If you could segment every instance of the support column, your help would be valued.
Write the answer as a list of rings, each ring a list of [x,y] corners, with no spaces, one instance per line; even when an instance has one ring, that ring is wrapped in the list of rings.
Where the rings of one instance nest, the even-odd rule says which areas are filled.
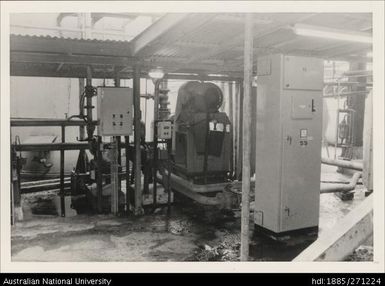
[[[249,13],[245,15],[244,42],[244,95],[243,110],[244,114],[242,127],[243,131],[243,150],[242,155],[243,159],[242,170],[242,201],[241,224],[241,261],[247,261],[249,256],[249,223],[250,213],[249,209],[250,183],[250,164],[251,142],[251,101],[252,85],[253,63],[253,14]]]
[[[140,143],[141,131],[140,116],[141,118],[140,109],[140,68],[137,66],[135,66],[133,78],[134,107],[134,135],[135,157],[135,164],[134,168],[135,176],[135,199],[134,214],[139,215],[143,214],[142,201],[142,197],[141,174],[141,152]]]

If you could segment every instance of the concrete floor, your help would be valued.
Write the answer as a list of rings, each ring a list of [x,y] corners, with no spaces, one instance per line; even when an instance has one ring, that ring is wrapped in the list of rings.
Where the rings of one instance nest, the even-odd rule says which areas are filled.
[[[56,216],[38,215],[33,215],[25,221],[16,223],[12,228],[12,245],[11,249],[13,261],[234,261],[238,260],[240,240],[240,222],[239,213],[228,215],[215,213],[216,219],[207,219],[213,216],[212,212],[191,202],[173,205],[171,212],[167,215],[167,208],[159,208],[155,214],[149,214],[139,218],[131,217],[114,217],[110,215],[79,215],[72,217],[64,218]],[[312,242],[304,240],[292,244],[271,241],[253,234],[250,249],[251,260],[258,261],[290,261]],[[353,200],[344,202],[334,194],[322,194],[320,212],[320,233],[331,227],[365,198],[362,186],[358,186]],[[322,180],[338,180],[347,181],[351,175],[335,173],[336,167],[328,166],[322,166]],[[24,199],[27,204],[31,199],[27,194]]]

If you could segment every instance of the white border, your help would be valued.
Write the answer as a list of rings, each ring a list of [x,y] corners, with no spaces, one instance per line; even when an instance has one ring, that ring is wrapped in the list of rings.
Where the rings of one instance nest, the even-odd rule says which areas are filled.
[[[1,1],[1,193],[1,257],[0,272],[146,272],[285,272],[328,272],[384,272],[384,123],[384,29],[383,25],[384,13],[384,5],[382,1],[262,1],[257,2],[247,1],[169,1],[165,2],[121,1],[112,2],[104,1],[85,2],[67,1],[13,1],[5,2]],[[10,182],[9,122],[10,90],[9,63],[9,13],[56,12],[121,12],[126,11],[133,12],[305,12],[368,12],[373,13],[373,31],[374,47],[373,51],[374,97],[374,190],[374,212],[374,262],[240,262],[129,262],[118,263],[114,262],[56,262],[11,262],[10,247],[10,217],[10,194],[9,190]]]

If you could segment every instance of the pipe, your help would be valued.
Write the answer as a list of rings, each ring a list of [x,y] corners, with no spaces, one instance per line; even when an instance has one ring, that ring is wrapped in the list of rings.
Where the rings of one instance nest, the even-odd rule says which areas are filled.
[[[210,197],[199,194],[196,190],[197,185],[191,183],[171,173],[170,176],[170,185],[173,190],[178,192],[188,197],[201,204],[205,205],[209,205],[213,206],[220,205],[220,203],[216,197]],[[163,181],[163,176],[158,173],[157,178],[162,181]],[[221,191],[224,189],[218,187],[220,186],[216,186],[216,191]],[[220,184],[223,185],[229,185],[227,184]],[[219,184],[214,184],[217,185],[221,185]]]
[[[354,162],[348,161],[340,160],[325,158],[321,158],[321,161],[323,164],[337,166],[339,167],[351,169],[359,171],[363,171],[363,164],[358,162]]]
[[[134,215],[142,215],[144,212],[142,205],[142,197],[141,174],[141,168],[142,164],[141,159],[141,150],[140,145],[141,129],[141,125],[140,121],[141,117],[140,110],[140,70],[139,66],[135,66],[134,70],[133,85],[133,92],[134,100],[133,98],[134,112],[134,135],[135,157],[134,165],[135,187],[135,194]]]
[[[356,186],[359,179],[361,178],[362,174],[361,172],[355,172],[353,175],[351,180],[349,184],[336,184],[324,186],[321,185],[320,193],[322,194],[327,193],[344,192],[348,192],[355,189]]]
[[[92,111],[93,113],[92,99],[93,95],[92,84],[92,74],[91,67],[87,65],[87,69],[86,88],[86,95],[85,93],[87,106],[86,105],[87,117],[87,123],[91,123],[93,120],[93,116]],[[95,128],[95,126],[91,124],[87,124],[87,133],[88,139],[91,139],[93,136]]]
[[[158,144],[157,127],[159,115],[159,92],[161,81],[161,79],[157,79],[154,83],[154,115],[153,136],[153,145],[154,143],[153,150],[153,179],[154,177],[153,184],[153,206],[155,209],[157,202],[157,183],[155,178],[156,178],[157,173],[158,153]]]
[[[64,179],[64,168],[65,160],[64,155],[65,157],[64,149],[60,151],[60,196],[61,216],[64,217],[65,217],[65,198]],[[62,144],[65,143],[65,126],[62,126],[61,129],[61,140]]]
[[[180,185],[196,193],[206,193],[222,191],[229,183],[224,183],[210,184],[202,185],[194,184],[176,175],[171,173],[170,180],[171,178],[171,185],[172,187],[176,187]]]

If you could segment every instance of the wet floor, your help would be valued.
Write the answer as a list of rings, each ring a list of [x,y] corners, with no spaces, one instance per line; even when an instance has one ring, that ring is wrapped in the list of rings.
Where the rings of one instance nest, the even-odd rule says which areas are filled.
[[[80,215],[64,218],[56,216],[38,215],[34,214],[28,219],[12,227],[12,238],[11,253],[13,261],[235,261],[239,260],[240,234],[240,221],[239,212],[224,212],[202,207],[192,202],[184,201],[172,206],[169,213],[167,207],[159,208],[154,212],[141,217],[115,217],[111,215]],[[290,261],[311,243],[311,239],[305,237],[294,241],[278,242],[256,234],[251,231],[250,258],[254,261]],[[359,187],[356,192],[353,200],[344,202],[334,194],[321,194],[320,221],[320,233],[330,228],[365,198],[363,189]],[[333,171],[322,175],[324,180],[345,180],[350,176],[335,173],[334,169],[326,168]],[[33,200],[30,194],[24,200],[30,204]],[[253,222],[249,225],[253,230]]]

